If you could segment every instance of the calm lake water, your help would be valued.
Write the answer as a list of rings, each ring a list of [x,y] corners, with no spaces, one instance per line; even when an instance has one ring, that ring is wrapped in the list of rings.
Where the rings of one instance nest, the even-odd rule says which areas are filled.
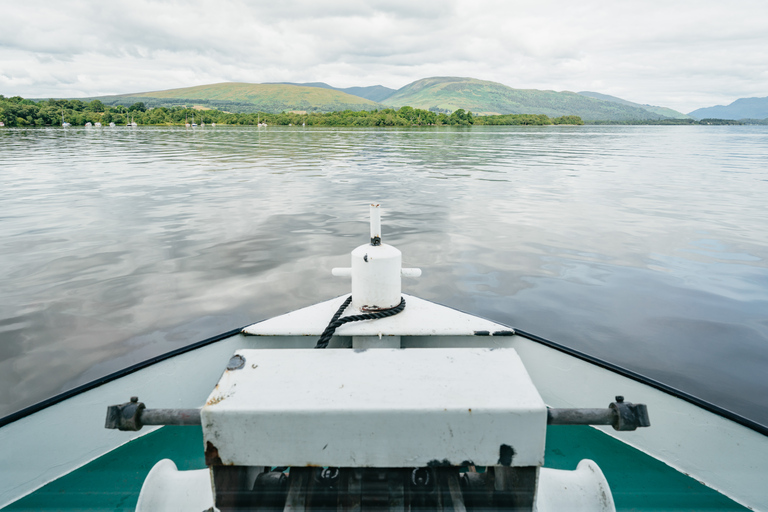
[[[423,277],[404,281],[404,291],[532,332],[662,381],[768,425],[768,126],[585,127],[493,127],[396,130],[274,128],[0,129],[0,227],[0,417],[143,359],[252,322],[348,292],[350,282],[330,276],[332,266],[347,266],[350,250],[368,240],[368,203],[382,202],[384,240],[403,250],[404,266],[422,267]]]

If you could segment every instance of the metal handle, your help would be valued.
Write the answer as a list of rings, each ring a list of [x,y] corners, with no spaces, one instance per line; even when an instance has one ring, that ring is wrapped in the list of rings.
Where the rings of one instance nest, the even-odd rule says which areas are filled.
[[[130,401],[124,404],[109,406],[107,412],[105,428],[126,431],[138,431],[145,425],[201,425],[200,409],[147,409],[144,403],[138,401],[138,397],[131,397]]]
[[[550,408],[547,412],[547,423],[551,425],[611,425],[616,431],[632,431],[640,427],[649,427],[650,423],[646,404],[635,404],[624,401],[623,397],[617,395],[616,402],[611,403],[607,409],[571,408]]]

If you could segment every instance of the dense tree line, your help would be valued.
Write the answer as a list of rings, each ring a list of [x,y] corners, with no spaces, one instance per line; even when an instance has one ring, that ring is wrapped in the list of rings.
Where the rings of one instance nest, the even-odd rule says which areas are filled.
[[[543,115],[524,115],[475,116],[472,112],[459,109],[450,113],[416,109],[408,106],[368,111],[347,110],[334,112],[284,112],[279,114],[261,113],[233,113],[217,110],[199,110],[183,106],[148,108],[144,102],[137,102],[128,107],[120,105],[108,106],[98,99],[90,101],[54,99],[36,102],[16,96],[9,98],[0,95],[0,121],[10,127],[59,126],[66,122],[74,126],[82,126],[88,123],[125,125],[133,121],[140,125],[183,125],[188,122],[228,125],[255,125],[261,122],[269,125],[371,127],[449,126],[492,125],[527,125],[584,124],[578,116],[565,116],[553,119]]]
[[[477,117],[475,124],[490,125],[548,125],[553,124],[558,125],[562,124],[575,125],[583,125],[584,123],[580,117],[576,116],[563,116],[555,118],[551,118],[542,114],[510,114],[506,115],[498,115]]]

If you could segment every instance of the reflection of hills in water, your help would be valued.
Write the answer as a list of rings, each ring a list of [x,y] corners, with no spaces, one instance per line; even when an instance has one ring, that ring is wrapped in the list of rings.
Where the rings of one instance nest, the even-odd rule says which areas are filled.
[[[422,278],[404,280],[404,291],[535,333],[653,377],[759,421],[768,421],[764,372],[768,360],[767,287],[768,236],[760,216],[768,185],[763,176],[761,137],[744,137],[745,130],[767,130],[762,127],[724,127],[715,133],[657,127],[565,127],[384,130],[363,129],[239,128],[196,130],[145,127],[130,131],[62,130],[4,131],[0,156],[14,172],[6,178],[14,196],[5,200],[5,247],[0,256],[6,274],[0,350],[0,385],[14,401],[0,406],[3,415],[62,390],[153,355],[262,319],[347,292],[350,283],[330,275],[330,268],[348,265],[349,250],[362,243],[367,224],[363,206],[372,200],[384,204],[383,239],[404,251],[404,266],[423,268]]]

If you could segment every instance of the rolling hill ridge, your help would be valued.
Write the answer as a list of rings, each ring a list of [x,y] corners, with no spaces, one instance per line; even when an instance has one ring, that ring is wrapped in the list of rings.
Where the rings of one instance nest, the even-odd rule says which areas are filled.
[[[477,114],[544,114],[551,117],[567,115],[576,115],[585,120],[618,121],[637,121],[666,119],[666,116],[635,106],[593,98],[571,92],[560,92],[529,89],[516,89],[494,82],[462,77],[434,77],[416,81],[402,88],[382,102],[395,106],[409,105],[415,108],[438,110],[455,110],[462,108]]]
[[[358,96],[376,102],[380,102],[395,93],[397,90],[386,87],[380,85],[360,87],[338,88],[323,82],[300,83],[284,82],[277,82],[273,84],[291,85],[332,89],[356,96]]]
[[[223,83],[176,89],[92,98],[100,100],[108,105],[129,105],[142,101],[147,107],[196,106],[238,113],[298,111],[321,112],[348,110],[358,111],[408,106],[420,109],[447,113],[462,109],[481,115],[506,114],[542,114],[552,117],[575,115],[587,121],[639,122],[675,119],[686,119],[685,115],[668,108],[637,104],[611,96],[590,92],[579,93],[529,89],[515,89],[499,83],[463,77],[432,77],[415,81],[397,90],[380,86],[336,88],[324,82],[251,84],[247,83]]]
[[[753,97],[749,98],[741,98],[726,106],[721,105],[710,107],[702,108],[692,111],[688,115],[696,119],[714,118],[721,119],[737,120],[744,119],[764,119],[768,118],[768,97]]]
[[[143,102],[148,107],[194,105],[237,113],[260,112],[279,113],[285,111],[310,111],[371,110],[382,107],[377,102],[329,88],[279,84],[221,83],[184,88],[95,98],[108,105],[122,104],[127,105],[137,102]]]
[[[681,113],[670,108],[636,103],[613,96],[608,95],[595,92],[583,91],[578,93],[578,94],[605,101],[618,103],[634,107],[641,108],[665,117],[673,119],[690,119],[690,116]]]

